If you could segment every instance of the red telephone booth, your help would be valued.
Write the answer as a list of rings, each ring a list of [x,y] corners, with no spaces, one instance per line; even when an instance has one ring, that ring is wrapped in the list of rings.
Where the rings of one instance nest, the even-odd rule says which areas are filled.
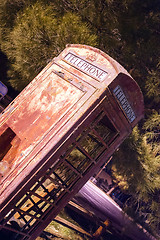
[[[98,49],[83,45],[68,45],[60,55],[52,60],[42,71],[19,95],[1,114],[0,123],[0,207],[1,211],[0,216],[0,226],[1,232],[6,229],[11,231],[13,235],[12,239],[19,239],[28,240],[35,239],[67,203],[79,190],[86,182],[107,160],[131,132],[133,128],[143,116],[143,97],[139,87],[126,70],[110,57]],[[17,218],[20,223],[16,229],[13,223]]]

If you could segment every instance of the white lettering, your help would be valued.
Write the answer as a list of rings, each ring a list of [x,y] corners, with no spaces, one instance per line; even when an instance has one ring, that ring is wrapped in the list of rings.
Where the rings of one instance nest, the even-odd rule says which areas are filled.
[[[83,66],[84,64],[85,63],[81,60],[80,60],[77,65],[78,68],[79,66],[79,68]]]
[[[81,70],[93,77],[97,78],[99,80],[103,81],[106,77],[108,74],[108,72],[102,70],[94,65],[93,65],[86,61],[71,53],[68,53],[64,58],[64,60],[68,61],[70,63]]]
[[[67,57],[65,57],[68,62],[69,60],[69,59],[73,56],[69,53],[69,54],[65,56]]]
[[[93,74],[96,72],[96,68],[92,67],[91,67],[89,71],[92,75]]]
[[[128,118],[130,122],[133,122],[134,121],[136,117],[135,114],[128,101],[120,86],[118,85],[113,91],[114,94],[118,100],[121,106]]]
[[[101,81],[102,80],[107,76],[107,73],[102,71],[101,72],[98,77]]]

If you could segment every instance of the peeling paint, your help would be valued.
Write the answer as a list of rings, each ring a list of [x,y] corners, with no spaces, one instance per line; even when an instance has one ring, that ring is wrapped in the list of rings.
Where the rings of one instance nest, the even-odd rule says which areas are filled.
[[[48,163],[52,165],[58,163],[59,159],[54,156],[58,151],[60,152],[63,146],[72,139],[79,128],[87,119],[93,115],[94,111],[100,111],[103,102],[104,104],[103,111],[105,111],[108,117],[118,131],[120,137],[117,141],[116,144],[108,149],[108,154],[114,151],[131,131],[132,129],[143,116],[144,106],[142,93],[137,85],[124,68],[106,54],[99,50],[85,45],[69,45],[62,53],[45,67],[42,71],[19,95],[4,111],[0,118],[0,197],[0,204],[3,208],[4,212],[10,211],[11,205],[10,200],[13,194],[15,199],[20,190],[24,195],[27,190],[20,185],[24,180],[24,183],[30,183],[38,173],[40,167]],[[114,89],[119,85],[124,93],[128,102],[135,113],[135,119],[131,122],[128,120],[124,110],[114,95]],[[94,67],[91,72],[85,71],[72,63],[74,61],[67,61],[64,57],[71,53],[78,57],[73,60],[82,59],[88,64],[87,68]],[[97,161],[97,169],[101,166]],[[100,77],[99,82],[96,76]],[[100,78],[103,73],[103,79]],[[97,73],[92,72],[97,71]]]

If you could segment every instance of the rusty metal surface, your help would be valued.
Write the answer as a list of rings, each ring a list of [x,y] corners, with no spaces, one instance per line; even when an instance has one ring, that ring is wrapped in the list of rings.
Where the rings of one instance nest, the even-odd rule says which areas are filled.
[[[110,156],[121,143],[124,139],[130,133],[132,129],[143,116],[143,110],[144,106],[142,93],[137,85],[124,68],[106,54],[99,50],[88,46],[80,45],[69,45],[61,54],[46,66],[42,71],[19,95],[1,114],[0,125],[0,203],[4,216],[9,210],[7,206],[12,206],[16,201],[15,196],[19,197],[26,191],[22,184],[31,187],[34,183],[34,178],[37,179],[44,174],[51,165],[55,164],[59,161],[58,154],[63,153],[68,145],[74,141],[76,135],[81,133],[77,131],[83,131],[84,126],[81,121],[83,121],[86,127],[90,125],[91,122],[100,112],[99,106],[103,105],[103,109],[117,130],[119,137],[116,142],[108,149],[108,146],[104,147],[109,151],[104,156]],[[62,201],[61,206],[57,208],[52,216],[78,191],[78,188],[84,184],[95,170],[101,166],[106,159],[102,156],[97,164],[93,159],[93,171],[88,171],[85,178],[80,175],[81,181],[76,183],[79,177],[75,180],[75,187],[72,192]],[[115,94],[115,90],[118,85],[121,90],[126,103],[119,98],[119,92]],[[129,109],[134,112],[134,118],[130,118],[128,113]],[[44,224],[45,226],[50,219],[49,216]],[[90,121],[86,120],[90,115]],[[97,113],[93,110],[98,108]],[[42,225],[37,232],[41,230]]]
[[[16,135],[11,143],[12,146],[0,163],[1,185],[1,191],[2,193],[21,171],[29,164],[31,164],[30,159],[25,160],[28,155],[31,154],[34,148],[43,141],[44,143],[41,147],[53,136],[54,136],[60,127],[79,109],[79,111],[76,118],[79,118],[84,112],[100,95],[113,80],[120,71],[126,73],[126,71],[117,63],[107,55],[101,52],[100,50],[85,46],[75,45],[65,49],[51,65],[51,63],[29,85],[8,108],[1,116],[0,129],[1,136],[9,126]],[[86,64],[90,64],[108,72],[104,80],[99,83],[98,80],[93,78],[84,72],[75,67],[74,58],[67,62],[65,56],[71,52],[85,60]],[[140,94],[135,82],[129,78],[129,80],[126,85],[126,93],[128,90],[128,98],[131,98],[131,104],[134,97],[134,102],[137,108],[139,108],[138,117],[142,115],[139,102],[137,98]],[[80,108],[88,98],[88,101],[85,108]],[[61,137],[61,133],[56,136],[56,142]],[[63,123],[59,126],[59,122],[63,117]],[[132,97],[133,93],[137,96]],[[136,87],[138,91],[134,91]],[[70,73],[73,73],[72,77]]]

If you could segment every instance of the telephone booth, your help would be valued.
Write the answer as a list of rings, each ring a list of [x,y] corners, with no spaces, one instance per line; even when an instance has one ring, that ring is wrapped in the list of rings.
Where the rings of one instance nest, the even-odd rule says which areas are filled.
[[[68,45],[60,55],[52,60],[42,71],[19,95],[1,114],[0,123],[0,211],[0,235],[8,229],[12,235],[12,239],[32,240],[36,238],[67,203],[80,189],[88,180],[108,159],[131,132],[133,128],[143,116],[143,97],[139,87],[137,84],[123,67],[106,54],[98,49],[89,46],[76,44],[78,45]]]

